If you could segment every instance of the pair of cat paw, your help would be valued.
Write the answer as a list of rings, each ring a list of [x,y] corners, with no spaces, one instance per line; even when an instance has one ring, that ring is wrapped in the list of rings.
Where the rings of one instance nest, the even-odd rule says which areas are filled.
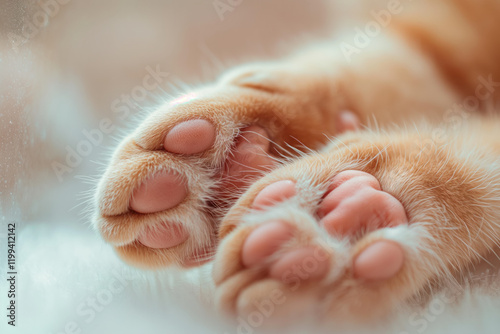
[[[439,180],[424,180],[407,156],[407,151],[422,139],[422,134],[397,133],[393,135],[364,131],[348,132],[321,151],[307,155],[291,143],[327,142],[329,137],[303,125],[296,119],[286,120],[284,110],[302,107],[290,94],[267,87],[249,85],[246,79],[238,85],[193,94],[165,105],[151,115],[117,149],[98,187],[95,223],[98,230],[124,260],[137,266],[155,268],[173,265],[191,267],[213,260],[217,302],[221,309],[247,315],[271,298],[288,301],[275,310],[289,315],[315,309],[317,314],[348,318],[359,313],[368,319],[387,314],[428,284],[447,264],[439,264],[429,245],[435,231],[427,225],[435,216],[423,214],[433,205],[421,200],[425,181],[438,184]],[[337,110],[331,118],[336,122],[324,131],[328,135],[359,128],[359,121],[354,113]],[[289,150],[282,150],[286,142]]]
[[[113,156],[98,186],[96,200],[98,208],[95,223],[105,240],[114,245],[118,253],[128,261],[140,266],[153,267],[170,265],[191,266],[202,262],[213,255],[218,238],[218,227],[222,218],[231,206],[254,181],[277,166],[285,158],[286,152],[279,151],[284,143],[296,138],[301,143],[327,138],[312,129],[304,130],[301,125],[287,120],[283,115],[287,108],[297,108],[298,103],[283,93],[277,94],[272,83],[261,83],[258,74],[240,74],[231,80],[238,83],[186,95],[161,107],[142,123],[135,132],[123,140]],[[347,112],[340,115],[338,124],[345,130],[355,128],[357,120],[353,113]]]

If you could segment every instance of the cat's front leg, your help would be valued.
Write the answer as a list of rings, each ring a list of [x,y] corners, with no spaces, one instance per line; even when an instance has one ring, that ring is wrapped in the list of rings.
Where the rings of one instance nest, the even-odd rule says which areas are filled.
[[[266,317],[319,318],[325,320],[372,323],[418,301],[422,302],[443,286],[455,286],[463,281],[457,280],[472,275],[471,268],[497,249],[500,238],[500,153],[498,129],[500,125],[498,119],[473,123],[461,129],[443,131],[446,135],[436,138],[434,128],[421,127],[412,132],[398,130],[386,133],[364,132],[353,133],[342,137],[323,152],[309,156],[276,170],[253,185],[224,218],[220,232],[223,239],[219,248],[214,267],[218,303],[221,308],[245,316],[273,309]]]

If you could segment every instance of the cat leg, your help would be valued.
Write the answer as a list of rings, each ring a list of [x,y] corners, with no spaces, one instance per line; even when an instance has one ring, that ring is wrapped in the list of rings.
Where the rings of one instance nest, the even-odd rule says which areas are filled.
[[[276,318],[282,321],[312,318],[338,322],[370,323],[384,319],[395,311],[423,301],[440,287],[460,284],[459,278],[467,277],[472,266],[486,259],[488,253],[497,251],[500,235],[500,155],[499,120],[477,121],[460,129],[445,130],[446,141],[433,137],[436,128],[422,127],[412,132],[399,130],[383,133],[365,131],[343,135],[323,152],[305,157],[273,171],[250,187],[227,214],[221,225],[221,242],[214,265],[217,301],[220,308],[244,317],[266,310],[266,318]]]

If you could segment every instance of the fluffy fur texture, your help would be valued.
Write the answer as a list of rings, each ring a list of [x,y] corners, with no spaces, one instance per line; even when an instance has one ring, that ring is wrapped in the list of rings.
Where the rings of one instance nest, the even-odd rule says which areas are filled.
[[[171,102],[153,113],[118,149],[100,184],[97,201],[99,207],[96,225],[105,239],[115,245],[120,255],[127,261],[149,267],[179,264],[198,249],[212,249],[217,229],[222,243],[215,261],[215,280],[220,308],[250,315],[258,303],[276,291],[286,291],[286,284],[267,279],[241,266],[241,249],[250,231],[261,223],[272,220],[286,221],[297,229],[297,243],[313,244],[323,240],[331,250],[330,273],[321,282],[310,283],[288,296],[288,304],[280,309],[284,316],[318,316],[329,320],[372,321],[388,315],[401,307],[425,302],[444,287],[458,287],[468,282],[474,266],[496,251],[499,235],[500,207],[499,118],[478,115],[486,112],[484,105],[479,105],[472,116],[465,110],[455,111],[454,117],[468,117],[460,124],[445,124],[452,106],[475,96],[477,100],[486,94],[490,103],[499,93],[483,82],[500,76],[496,59],[500,52],[500,42],[489,35],[495,26],[480,4],[469,1],[445,1],[438,4],[423,1],[411,4],[377,40],[376,44],[348,60],[340,50],[353,36],[341,35],[337,41],[305,50],[279,62],[248,65],[233,70],[212,86],[194,94],[192,99],[181,104]],[[378,179],[385,191],[399,200],[405,206],[410,222],[408,227],[387,228],[368,233],[354,243],[333,239],[315,226],[313,212],[330,180],[338,173],[350,169],[365,171]],[[207,203],[221,195],[214,187],[218,180],[214,173],[223,165],[241,128],[253,124],[266,129],[274,146],[269,153],[276,156],[278,148],[288,145],[296,158],[263,177],[241,196],[221,221],[220,212],[214,213]],[[137,214],[127,208],[133,189],[160,169],[174,170],[186,176],[189,196],[173,209],[147,215]],[[378,284],[353,279],[348,273],[354,257],[376,240],[393,240],[404,246],[405,264],[395,277]],[[207,119],[216,126],[217,139],[213,147],[199,155],[175,155],[162,151],[163,136],[178,122],[195,118]],[[186,243],[168,249],[151,249],[137,242],[136,237],[145,226],[166,221],[182,224],[191,236]],[[248,211],[254,198],[265,186],[277,181],[291,179],[297,183],[298,193],[291,201],[256,216]],[[301,149],[317,150],[338,133],[341,111],[353,110],[365,126],[373,118],[378,126],[339,137],[319,153],[303,155]],[[496,2],[490,1],[487,10],[497,13],[500,9]],[[389,124],[400,124],[398,128],[390,128]]]
[[[436,305],[445,303],[447,312],[469,296],[468,287],[475,286],[478,275],[496,275],[500,212],[499,120],[495,115],[498,90],[500,43],[494,36],[499,27],[494,14],[500,12],[500,7],[495,1],[449,0],[440,2],[422,1],[404,3],[404,8],[369,46],[348,60],[341,48],[343,42],[351,43],[355,39],[353,27],[362,27],[373,18],[369,10],[386,8],[386,2],[356,2],[352,15],[332,41],[307,48],[281,61],[241,66],[223,76],[215,83],[197,91],[192,100],[181,103],[168,103],[154,112],[118,147],[97,189],[95,226],[124,260],[143,267],[156,268],[180,264],[201,249],[212,255],[213,248],[222,240],[214,265],[215,288],[209,275],[210,265],[185,273],[141,273],[131,298],[159,293],[162,301],[168,300],[172,291],[196,291],[197,299],[188,305],[211,305],[214,297],[220,308],[246,316],[275,290],[288,291],[280,282],[268,280],[241,267],[239,255],[244,238],[251,229],[269,220],[284,220],[301,232],[295,243],[319,244],[331,250],[331,271],[321,280],[286,295],[288,302],[273,313],[273,318],[288,319],[300,314],[301,321],[332,320],[339,329],[340,322],[363,323],[390,317],[407,332],[420,332],[435,325]],[[385,189],[405,206],[411,225],[375,230],[354,242],[329,236],[317,227],[313,212],[329,180],[337,173],[347,169],[363,170],[375,176]],[[233,143],[244,127],[255,123],[266,130],[272,142],[272,149],[267,153],[283,165],[252,185],[227,212],[227,206],[215,207],[208,204],[224,193],[213,191],[221,181],[215,173],[232,153]],[[185,174],[190,194],[180,205],[168,211],[145,215],[132,212],[127,207],[134,188],[163,168]],[[405,248],[405,265],[395,277],[377,284],[368,284],[348,276],[353,257],[369,244],[379,239],[394,240]],[[162,152],[162,137],[178,123],[191,118],[204,118],[216,125],[217,138],[213,148],[197,156],[178,156]],[[182,224],[191,235],[187,242],[172,249],[151,250],[136,242],[141,229],[165,220]],[[267,185],[279,179],[296,179],[300,190],[296,197],[264,212],[249,211],[251,200]],[[53,258],[48,254],[27,251],[24,255],[24,270],[34,275],[30,282],[42,282],[41,291],[54,291],[62,285],[56,276],[42,277],[34,264],[50,267],[43,259]],[[76,245],[75,258],[56,263],[56,268],[68,268],[87,273],[87,268],[74,268],[84,249],[101,249],[102,245],[66,234],[58,241],[66,247],[54,248],[55,255]],[[339,112],[351,109],[367,129],[332,139],[339,131]],[[109,276],[109,267],[121,267],[110,254],[95,252],[91,258],[103,267],[88,269]],[[108,281],[91,277],[85,280],[96,284],[91,296]],[[480,104],[473,108],[455,108],[456,104],[466,106],[473,100]],[[496,289],[487,278],[486,295]],[[37,240],[27,229],[24,240]],[[51,322],[46,328],[61,328]],[[489,299],[483,298],[480,302],[488,306]],[[38,230],[38,236],[52,234]],[[493,80],[493,85],[485,86],[484,82]],[[204,282],[199,296],[199,281]]]
[[[499,3],[458,0],[433,3],[427,0],[409,4],[371,47],[349,58],[341,49],[355,36],[342,34],[334,41],[307,49],[278,62],[262,63],[239,67],[225,75],[216,83],[191,95],[191,100],[169,103],[150,115],[132,135],[125,139],[115,153],[98,189],[96,226],[106,240],[114,245],[123,259],[140,266],[159,267],[183,263],[184,259],[201,251],[207,256],[221,238],[214,269],[218,306],[240,314],[251,314],[259,303],[277,291],[286,291],[286,284],[265,277],[241,265],[241,249],[251,230],[270,220],[286,221],[297,229],[295,245],[321,243],[331,250],[330,273],[320,281],[306,284],[287,296],[287,303],[273,317],[318,317],[329,320],[372,321],[388,316],[400,308],[425,303],[444,288],[457,288],[469,283],[476,265],[490,263],[486,258],[497,251],[500,219],[500,120],[489,112],[485,104],[495,102],[500,71],[497,60],[500,55],[500,41],[490,35],[499,27],[488,13],[500,13]],[[332,238],[318,228],[313,213],[329,181],[339,172],[352,169],[364,171],[376,177],[384,190],[404,204],[410,225],[383,229],[367,233],[355,242]],[[214,208],[207,204],[219,198],[217,170],[222,169],[242,128],[256,124],[267,131],[273,146],[268,154],[279,158],[279,149],[288,146],[287,161],[251,186],[225,214],[224,208]],[[158,170],[174,170],[186,177],[189,194],[176,208],[146,215],[129,210],[128,205],[134,189]],[[383,282],[372,283],[352,278],[348,272],[354,258],[376,240],[393,240],[404,247],[405,263],[397,275]],[[163,137],[180,121],[204,118],[215,125],[217,136],[213,147],[198,155],[175,155],[163,151]],[[186,242],[172,248],[154,249],[144,246],[136,240],[143,228],[167,221],[182,225],[190,236]],[[249,210],[254,198],[264,187],[279,180],[294,180],[299,190],[296,197],[263,213],[253,214]],[[365,126],[376,120],[377,125],[339,137],[318,153],[304,154],[301,150],[319,150],[342,126],[340,118],[342,110],[352,110]],[[469,105],[471,98],[479,101],[472,114],[465,109],[450,110],[456,104]],[[453,117],[453,124],[445,124]]]
[[[432,142],[430,128],[421,125],[417,130],[359,133],[340,138],[321,153],[308,156],[277,170],[260,180],[247,191],[232,208],[222,222],[221,235],[224,240],[215,263],[215,278],[224,304],[233,305],[239,313],[248,314],[255,306],[255,299],[266,299],[273,290],[287,291],[285,284],[267,283],[244,284],[234,288],[234,279],[260,281],[251,269],[240,268],[239,250],[247,233],[259,223],[280,220],[292,224],[299,230],[296,243],[321,246],[331,250],[331,273],[320,282],[306,285],[288,297],[298,309],[293,317],[310,313],[337,322],[347,320],[353,322],[377,320],[404,306],[428,302],[430,297],[442,288],[459,289],[477,273],[471,268],[496,251],[498,242],[499,200],[498,178],[499,164],[493,149],[489,148],[489,141],[496,141],[495,126],[490,126],[490,134],[480,121],[447,132],[447,144],[435,145],[427,151],[422,150],[422,143]],[[409,226],[381,229],[366,234],[353,244],[341,239],[330,238],[320,229],[311,214],[324,192],[316,189],[323,186],[339,172],[350,169],[365,171],[375,176],[384,189],[402,202],[410,220]],[[353,278],[349,272],[353,258],[367,246],[379,240],[394,240],[405,247],[405,265],[396,276],[382,283],[367,283]],[[262,186],[280,179],[297,179],[298,196],[291,202],[275,207],[265,214],[247,215],[249,205]],[[483,145],[471,144],[469,138],[485,138]],[[304,302],[303,293],[313,299]],[[236,296],[233,289],[241,290]],[[302,297],[296,299],[295,293]]]

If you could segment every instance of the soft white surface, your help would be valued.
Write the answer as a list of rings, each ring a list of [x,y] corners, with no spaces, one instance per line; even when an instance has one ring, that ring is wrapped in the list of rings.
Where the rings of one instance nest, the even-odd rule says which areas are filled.
[[[160,272],[146,272],[133,269],[123,264],[108,246],[101,242],[91,231],[61,226],[54,230],[54,224],[40,224],[26,226],[19,236],[20,243],[18,255],[19,272],[18,327],[14,330],[1,321],[0,333],[65,333],[65,326],[76,322],[83,333],[246,333],[231,325],[228,320],[217,315],[211,304],[210,266],[188,272],[172,270]],[[457,306],[448,304],[439,296],[428,309],[421,313],[403,314],[390,329],[384,328],[375,331],[382,333],[497,333],[500,326],[500,299],[480,295],[468,296]],[[102,309],[91,318],[88,303],[90,299],[100,297],[104,303],[97,302]],[[116,291],[120,286],[117,276],[123,277],[127,283],[123,291]],[[366,332],[367,329],[344,330],[340,332]],[[263,332],[263,328],[254,328],[251,333]],[[305,332],[304,327],[297,327],[297,333]],[[1,291],[5,291],[5,280],[2,279]],[[111,300],[102,299],[111,294]]]

